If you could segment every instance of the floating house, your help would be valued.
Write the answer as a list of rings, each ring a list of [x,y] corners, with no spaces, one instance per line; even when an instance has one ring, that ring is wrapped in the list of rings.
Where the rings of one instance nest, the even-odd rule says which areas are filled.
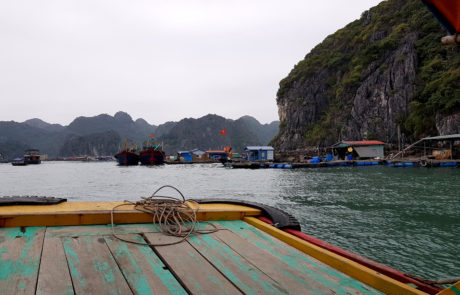
[[[213,160],[225,160],[229,158],[227,157],[231,157],[231,153],[232,147],[228,146],[221,150],[209,150],[205,152],[207,153],[209,158]]]
[[[371,159],[379,158],[382,159],[384,158],[384,147],[385,143],[380,141],[372,140],[368,141],[342,141],[335,144],[331,146],[332,154],[332,159],[335,160]]]
[[[246,156],[246,160],[253,161],[273,161],[274,159],[274,148],[270,146],[247,146],[244,151],[245,151]]]
[[[460,142],[460,134],[452,134],[450,135],[437,136],[431,137],[427,137],[423,138],[407,147],[403,150],[391,157],[391,159],[395,159],[399,156],[404,157],[406,152],[411,151],[409,150],[423,149],[423,157],[428,158],[432,158],[440,160],[453,159],[454,155],[454,150],[453,148],[456,142]],[[447,142],[449,145],[448,149],[446,146]],[[439,144],[440,144],[445,147],[440,147]],[[430,152],[431,150],[431,155],[427,154]]]
[[[205,152],[207,153],[209,158],[213,160],[227,159],[229,153],[227,151],[223,150],[209,150]]]
[[[178,157],[183,159],[184,163],[185,162],[204,161],[208,159],[205,151],[198,149],[192,149],[194,150],[186,151],[178,151]]]

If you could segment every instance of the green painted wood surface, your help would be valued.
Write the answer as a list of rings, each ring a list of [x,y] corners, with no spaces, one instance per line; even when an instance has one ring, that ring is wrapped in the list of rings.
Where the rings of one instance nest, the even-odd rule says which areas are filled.
[[[46,233],[46,237],[59,237],[82,236],[101,236],[112,235],[112,227],[110,223],[106,225],[96,225],[74,226],[64,226],[48,227]],[[158,226],[151,223],[147,224],[137,224],[115,225],[114,230],[116,234],[126,234],[139,233],[154,232],[158,232]]]
[[[57,238],[50,238],[46,237],[44,241],[37,286],[37,295],[70,294],[74,294],[71,277],[69,271],[63,245],[61,239]]]
[[[322,284],[328,286],[338,294],[352,294],[356,293],[371,294],[382,294],[381,292],[370,287],[334,269],[294,248],[247,223],[242,221],[221,221],[215,223],[220,226],[227,228],[236,233],[240,237],[255,245],[259,248],[267,251],[272,255],[284,261],[296,272],[300,275],[305,275]]]
[[[104,237],[92,236],[85,236],[81,237],[68,237],[62,238],[65,251],[74,287],[77,294],[131,294],[133,293],[120,270],[115,260],[112,256],[106,243]]]
[[[287,293],[292,294],[330,294],[336,291],[331,286],[325,285],[311,276],[299,272],[293,268],[284,260],[279,257],[273,255],[268,251],[257,246],[232,231],[226,230],[222,230],[213,234],[213,236],[221,241],[221,244],[226,245],[234,251],[246,259],[248,262],[261,271],[281,286],[286,289]]]
[[[136,294],[187,294],[187,293],[150,247],[124,242],[112,237],[105,237],[105,240],[111,252],[122,272],[132,291]],[[138,235],[127,234],[120,236],[124,239],[144,243],[147,242]]]
[[[42,247],[44,238],[45,228],[41,227],[29,227],[25,228],[4,228],[0,230],[0,294],[34,294],[37,278]]]
[[[162,257],[165,262],[190,293],[195,294],[242,294],[242,292],[231,283],[219,270],[215,268],[198,252],[187,242],[166,246],[161,246],[155,247],[155,251]],[[176,242],[178,238],[170,236],[166,236],[160,233],[148,233],[145,236],[148,241],[155,244]]]
[[[242,221],[221,221],[212,223],[226,229],[210,234],[192,236],[186,242],[172,246],[156,247],[141,246],[121,241],[113,237],[111,225],[57,227],[0,228],[0,294],[81,294],[169,294],[215,294],[217,290],[222,294],[376,294],[380,293],[312,258]],[[116,225],[116,232],[125,238],[137,241],[166,242],[176,239],[159,233],[156,225],[149,224]],[[213,228],[203,223],[201,229]]]
[[[188,241],[197,251],[226,276],[229,280],[246,294],[288,294],[287,289],[268,276],[238,253],[223,243],[212,234],[198,235],[190,237]]]

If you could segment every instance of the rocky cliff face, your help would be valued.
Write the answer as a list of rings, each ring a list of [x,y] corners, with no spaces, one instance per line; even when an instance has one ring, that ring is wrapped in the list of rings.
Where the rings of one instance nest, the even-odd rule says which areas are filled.
[[[459,134],[460,134],[460,112],[458,112],[448,115],[437,115],[436,118],[436,127],[439,132],[440,135]]]
[[[387,142],[397,142],[398,117],[407,116],[409,112],[409,105],[415,93],[415,86],[417,59],[415,47],[415,42],[417,39],[417,33],[410,33],[404,37],[405,43],[401,44],[398,48],[380,60],[369,65],[362,81],[352,99],[353,106],[351,110],[351,116],[347,122],[346,127],[343,133],[343,138],[362,138],[377,137]]]
[[[439,40],[444,33],[440,26],[420,2],[415,0],[388,0],[364,13],[361,18],[328,37],[297,64],[288,76],[280,82],[280,87],[277,95],[280,123],[279,133],[272,143],[279,150],[283,151],[299,149],[314,145],[326,146],[342,139],[354,140],[377,139],[390,143],[398,143],[398,131],[409,140],[428,135],[459,133],[460,123],[460,55],[450,48],[442,47]]]

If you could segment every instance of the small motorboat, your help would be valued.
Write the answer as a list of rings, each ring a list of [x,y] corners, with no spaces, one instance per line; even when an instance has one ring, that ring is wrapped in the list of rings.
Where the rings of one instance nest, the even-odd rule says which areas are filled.
[[[14,158],[12,162],[10,163],[14,166],[26,166],[27,164],[24,160],[23,158]]]

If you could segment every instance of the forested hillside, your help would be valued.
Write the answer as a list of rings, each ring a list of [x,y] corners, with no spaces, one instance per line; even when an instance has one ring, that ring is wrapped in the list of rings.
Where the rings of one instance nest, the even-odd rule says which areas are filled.
[[[141,147],[143,142],[150,139],[149,135],[153,133],[153,139],[164,143],[166,153],[174,154],[179,150],[184,150],[197,148],[206,149],[219,149],[225,146],[232,146],[235,151],[242,151],[245,145],[266,145],[275,135],[278,129],[278,122],[262,125],[255,118],[244,116],[237,120],[231,120],[215,115],[209,115],[196,119],[184,119],[178,122],[167,122],[158,126],[151,125],[143,119],[133,120],[130,115],[124,112],[118,112],[113,116],[103,114],[92,117],[78,117],[67,126],[63,126],[56,124],[50,124],[39,119],[31,119],[21,123],[10,121],[0,121],[0,160],[13,158],[22,156],[26,148],[38,148],[42,154],[46,154],[51,157],[88,156],[113,155],[118,151],[123,148],[126,140]],[[225,134],[219,134],[223,129],[227,130]]]

